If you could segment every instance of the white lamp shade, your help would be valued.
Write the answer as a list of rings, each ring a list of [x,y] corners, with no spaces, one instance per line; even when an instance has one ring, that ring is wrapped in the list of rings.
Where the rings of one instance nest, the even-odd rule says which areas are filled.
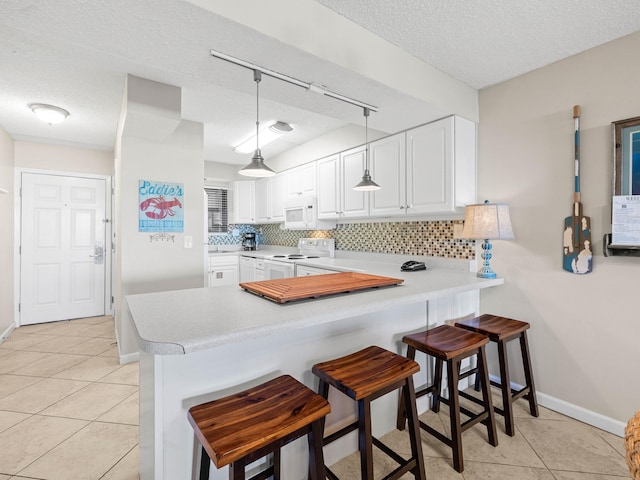
[[[461,237],[469,239],[513,239],[514,235],[512,229],[508,205],[504,204],[495,204],[486,203],[482,204],[466,205],[464,226]]]

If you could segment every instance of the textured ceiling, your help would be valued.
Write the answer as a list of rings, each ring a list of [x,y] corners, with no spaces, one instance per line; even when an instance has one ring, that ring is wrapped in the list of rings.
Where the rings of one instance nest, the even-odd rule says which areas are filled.
[[[0,124],[15,139],[69,144],[109,150],[113,148],[126,73],[182,87],[182,118],[205,123],[205,159],[227,163],[244,164],[248,158],[233,153],[231,148],[252,133],[255,126],[255,87],[251,72],[208,55],[212,48],[301,79],[329,86],[331,90],[380,107],[380,112],[370,116],[369,127],[391,133],[441,115],[416,99],[284,43],[183,0],[144,1],[138,0],[59,0],[52,2],[37,0],[1,0],[0,13]],[[636,0],[522,1],[518,0],[448,1],[374,0],[318,0],[322,4],[448,74],[476,88],[494,84],[640,29],[640,11]],[[280,120],[295,124],[294,132],[262,150],[268,157],[350,123],[363,124],[362,110],[269,78],[262,78],[260,103],[261,121]],[[51,103],[71,111],[71,116],[61,125],[49,126],[38,121],[27,107],[28,103]]]
[[[640,3],[635,0],[447,0],[315,0],[431,65],[477,89],[496,84],[591,48],[640,30]]]

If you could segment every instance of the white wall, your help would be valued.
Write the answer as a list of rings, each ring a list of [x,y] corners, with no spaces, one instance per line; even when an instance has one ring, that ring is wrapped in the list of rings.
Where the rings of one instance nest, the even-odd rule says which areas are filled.
[[[126,361],[136,359],[128,356],[137,354],[138,349],[124,302],[126,295],[132,294],[202,287],[204,283],[204,196],[203,124],[180,120],[180,88],[129,76],[127,83],[127,96],[122,117],[124,124],[119,127],[119,137],[116,143],[116,251],[116,282],[119,286],[116,299],[116,323],[121,359]],[[184,184],[184,233],[175,233],[174,241],[150,242],[150,233],[138,232],[139,191],[137,182],[142,179]],[[192,236],[193,248],[184,248],[184,236]],[[178,104],[166,106],[167,98],[177,96]],[[161,98],[160,108],[153,104]]]
[[[602,236],[610,231],[612,161],[611,122],[640,115],[640,64],[636,61],[640,47],[640,33],[636,33],[480,92],[479,157],[479,198],[510,204],[516,241],[495,241],[492,265],[497,274],[505,277],[505,286],[482,292],[481,310],[525,320],[531,323],[530,340],[538,390],[547,395],[625,423],[640,406],[640,384],[637,380],[640,327],[637,298],[640,258],[603,257]],[[581,104],[581,190],[585,214],[591,217],[594,263],[593,271],[586,275],[571,274],[562,269],[563,219],[572,214],[573,174],[573,131],[572,106]]]
[[[351,124],[335,130],[280,154],[264,161],[273,169],[278,172],[306,163],[361,145],[365,144],[365,127]],[[368,134],[368,138],[370,142],[389,134],[373,129],[369,129]]]
[[[14,265],[14,190],[13,186],[14,168],[14,141],[4,129],[0,127],[0,188],[9,192],[8,194],[0,193],[0,219],[2,219],[2,226],[0,230],[0,336],[13,325],[14,309],[14,290],[13,285]]]
[[[91,174],[112,176],[114,160],[113,152],[83,148],[29,142],[15,141],[15,163],[17,167]]]

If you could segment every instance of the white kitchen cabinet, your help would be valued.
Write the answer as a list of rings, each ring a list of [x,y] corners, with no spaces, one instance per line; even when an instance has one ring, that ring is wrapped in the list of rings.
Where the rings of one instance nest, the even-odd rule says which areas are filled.
[[[370,193],[370,216],[396,216],[405,214],[407,202],[406,197],[406,185],[407,179],[406,170],[406,136],[404,132],[370,143],[370,171],[373,181],[380,185],[381,189]]]
[[[300,265],[296,265],[295,270],[295,276],[298,277],[315,275],[319,275],[329,273],[333,273],[332,271],[325,269],[316,267]]]
[[[339,218],[340,202],[340,190],[339,186],[340,178],[340,156],[337,154],[317,161],[317,176],[318,182],[317,203],[318,219],[334,219]]]
[[[265,260],[257,258],[255,264],[255,280],[258,281],[265,280],[264,261]]]
[[[256,214],[255,210],[256,206],[256,197],[255,193],[256,185],[256,181],[237,181],[233,183],[233,201],[234,223],[239,224],[256,224]]]
[[[360,182],[365,168],[365,149],[364,145],[317,161],[318,179],[318,218],[325,219],[363,218],[368,216],[369,210],[369,199],[368,192],[361,192],[353,190],[353,186]]]
[[[294,198],[300,196],[316,195],[316,162],[311,162],[291,169],[285,172],[286,182],[286,198]]]
[[[238,255],[233,255],[209,255],[209,287],[214,287],[226,285],[238,285],[239,265]]]
[[[247,282],[251,282],[256,280],[256,259],[252,257],[239,256],[239,283]]]
[[[286,175],[280,174],[273,177],[263,178],[255,182],[255,215],[257,223],[276,223],[284,221],[284,205],[285,195]]]
[[[286,197],[286,182],[287,178],[284,174],[279,174],[274,177],[269,177],[270,183],[271,217],[271,222],[284,222],[285,216],[284,204]]]
[[[441,120],[407,131],[407,169],[406,173],[407,183],[406,202],[407,214],[432,214],[462,212],[465,205],[476,201],[476,124],[455,115]]]
[[[381,190],[371,192],[370,216],[424,215],[433,214],[461,213],[465,205],[476,201],[476,129],[474,123],[456,116],[452,116],[377,141],[370,144],[370,169],[373,180],[381,186]]]

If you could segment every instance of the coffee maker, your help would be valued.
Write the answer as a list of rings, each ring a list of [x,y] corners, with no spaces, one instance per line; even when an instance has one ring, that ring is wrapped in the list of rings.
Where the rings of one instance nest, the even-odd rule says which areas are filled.
[[[243,233],[242,236],[242,246],[245,251],[250,250],[256,250],[257,245],[256,238],[256,233],[250,232],[248,233]]]

